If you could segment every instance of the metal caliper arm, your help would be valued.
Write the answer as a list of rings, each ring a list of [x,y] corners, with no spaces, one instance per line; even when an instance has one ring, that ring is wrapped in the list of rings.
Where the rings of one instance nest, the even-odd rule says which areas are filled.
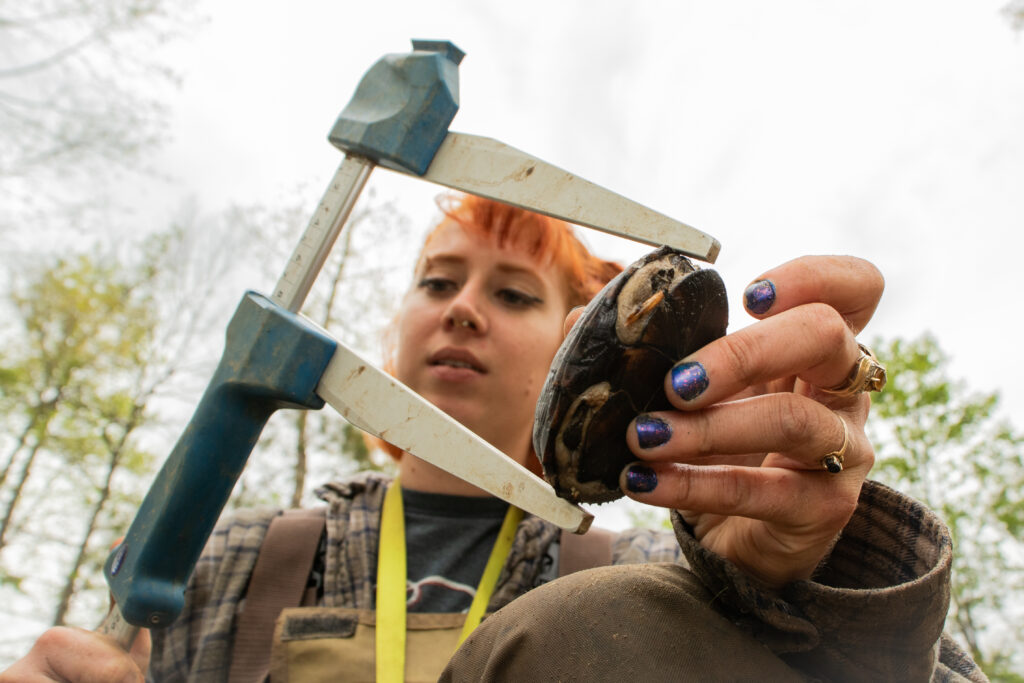
[[[556,495],[548,483],[456,421],[396,379],[382,371],[339,342],[338,349],[324,373],[316,392],[352,424],[446,471],[454,473],[464,480],[522,509],[570,531],[585,533],[592,522],[592,515]]]
[[[492,199],[653,246],[669,245],[695,258],[714,263],[720,250],[720,243],[709,235],[494,139],[462,133],[449,132],[422,179]]]

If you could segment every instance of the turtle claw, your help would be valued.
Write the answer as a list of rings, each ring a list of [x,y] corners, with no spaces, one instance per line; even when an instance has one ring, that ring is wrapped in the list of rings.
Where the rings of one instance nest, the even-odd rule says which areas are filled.
[[[626,325],[631,326],[646,315],[650,314],[664,299],[665,294],[663,289],[658,291],[641,304],[631,313],[626,317]]]

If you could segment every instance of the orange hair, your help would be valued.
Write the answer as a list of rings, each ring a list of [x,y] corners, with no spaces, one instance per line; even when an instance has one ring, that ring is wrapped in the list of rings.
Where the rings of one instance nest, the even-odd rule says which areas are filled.
[[[514,248],[523,250],[539,264],[556,268],[563,274],[568,290],[568,305],[572,308],[586,304],[606,283],[624,269],[620,264],[594,256],[574,234],[570,225],[563,221],[475,195],[444,195],[436,201],[446,218],[453,220],[469,233],[494,240],[500,248]],[[379,447],[397,461],[402,455],[401,449],[374,437],[367,437],[370,445]],[[391,374],[395,374],[391,348],[386,348],[384,369]],[[443,218],[427,235],[424,242],[424,251],[444,222]],[[390,335],[390,329],[385,332],[386,340]]]
[[[611,279],[623,269],[621,265],[595,257],[579,240],[566,222],[516,207],[473,195],[446,195],[438,199],[438,204],[445,216],[456,222],[470,233],[493,239],[500,248],[511,247],[521,249],[530,255],[540,264],[549,265],[561,270],[569,289],[569,307],[584,305]],[[427,236],[424,246],[428,245],[440,227],[440,222]]]

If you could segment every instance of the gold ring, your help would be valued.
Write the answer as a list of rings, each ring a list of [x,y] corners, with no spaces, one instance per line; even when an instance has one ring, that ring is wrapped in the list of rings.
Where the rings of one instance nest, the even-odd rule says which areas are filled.
[[[841,446],[838,450],[828,453],[821,458],[821,464],[823,468],[830,473],[835,474],[840,473],[843,469],[845,454],[849,445],[849,433],[847,424],[843,418],[836,414],[843,427],[843,441]]]
[[[881,391],[886,384],[887,378],[886,368],[880,364],[872,351],[865,344],[858,343],[861,353],[845,381],[835,387],[821,390],[826,393],[837,396],[846,397],[869,391]]]

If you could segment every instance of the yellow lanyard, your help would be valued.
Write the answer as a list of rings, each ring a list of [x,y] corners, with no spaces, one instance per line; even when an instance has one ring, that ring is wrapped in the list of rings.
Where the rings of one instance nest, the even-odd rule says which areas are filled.
[[[378,683],[403,682],[405,665],[407,571],[403,505],[399,483],[396,478],[386,492],[383,504],[377,575],[376,608],[376,667]],[[524,512],[510,505],[481,578],[461,633],[459,644],[472,632],[482,619],[510,549]]]

